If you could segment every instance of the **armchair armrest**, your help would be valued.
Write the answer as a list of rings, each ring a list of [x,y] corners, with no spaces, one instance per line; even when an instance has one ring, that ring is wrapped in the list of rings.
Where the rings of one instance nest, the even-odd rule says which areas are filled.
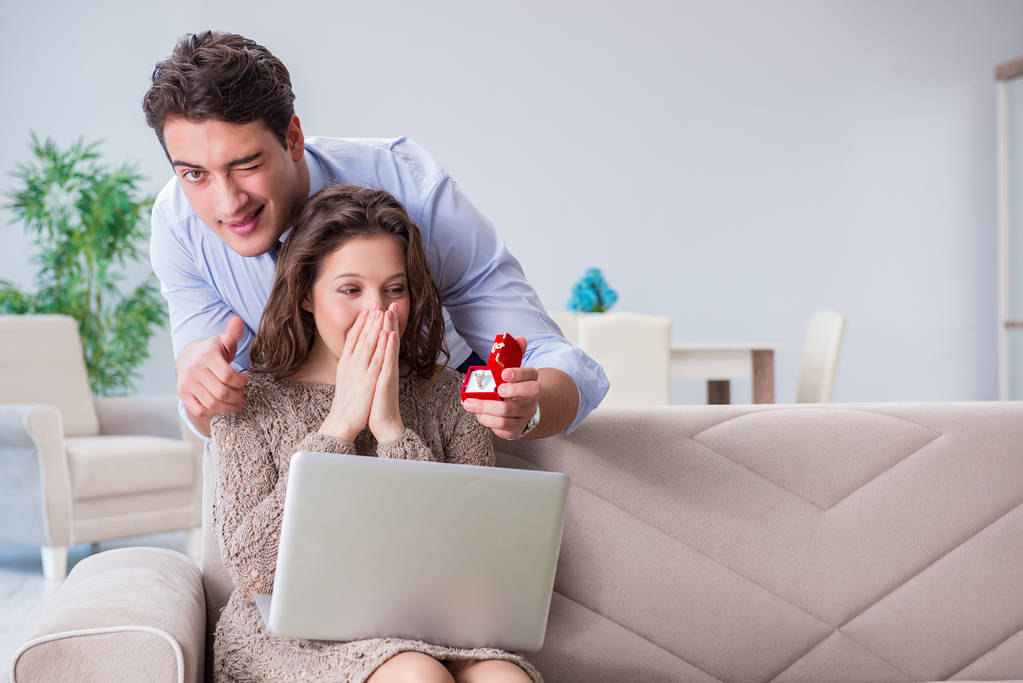
[[[62,417],[55,406],[36,404],[0,404],[0,480],[3,484],[0,500],[0,538],[16,542],[54,546],[67,545],[70,539],[70,513],[71,503],[70,476],[65,452]]]
[[[157,680],[187,683],[200,680],[205,647],[205,605],[202,576],[195,562],[184,554],[168,549],[135,547],[106,551],[81,560],[46,606],[29,639],[17,649],[10,663],[10,683],[63,680]]]
[[[98,417],[101,435],[137,435],[160,436],[173,439],[185,439],[186,429],[178,412],[177,397],[171,394],[118,397],[95,397],[94,402]]]

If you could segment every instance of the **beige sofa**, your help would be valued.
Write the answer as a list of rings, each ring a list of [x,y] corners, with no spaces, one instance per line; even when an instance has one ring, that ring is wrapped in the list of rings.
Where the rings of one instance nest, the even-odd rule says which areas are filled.
[[[500,465],[563,471],[573,480],[545,647],[531,656],[550,683],[577,681],[873,681],[1023,679],[1023,403],[993,403],[710,406],[598,411],[571,436],[498,444]],[[140,680],[139,667],[166,672],[146,680],[196,680],[211,643],[203,640],[202,587],[208,612],[215,616],[230,585],[214,554],[206,552],[204,578],[184,555],[147,548],[105,552],[78,564],[32,637],[11,662],[13,682],[66,679],[68,672],[91,672],[99,680]],[[117,632],[117,625],[153,630]],[[115,592],[109,576],[120,570]]]

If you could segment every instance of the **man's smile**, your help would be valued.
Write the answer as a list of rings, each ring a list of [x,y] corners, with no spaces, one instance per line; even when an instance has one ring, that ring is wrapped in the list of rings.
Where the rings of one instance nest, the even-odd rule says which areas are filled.
[[[240,236],[244,236],[253,232],[257,227],[261,213],[266,204],[264,204],[257,209],[238,220],[234,221],[225,221],[223,222],[232,233]]]

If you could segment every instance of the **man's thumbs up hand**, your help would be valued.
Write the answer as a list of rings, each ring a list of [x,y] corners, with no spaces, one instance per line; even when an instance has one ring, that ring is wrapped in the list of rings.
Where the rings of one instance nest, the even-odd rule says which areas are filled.
[[[237,347],[243,336],[245,328],[244,322],[240,316],[232,316],[228,322],[225,332],[215,337],[221,348],[222,355],[225,361],[229,363],[233,360],[237,352]]]
[[[243,389],[248,377],[230,366],[245,331],[244,321],[239,316],[232,316],[228,322],[224,333],[205,339],[197,340],[184,347],[175,364],[178,395],[186,407],[192,422],[200,432],[208,436],[210,420],[217,415],[234,412],[241,408],[243,401]]]

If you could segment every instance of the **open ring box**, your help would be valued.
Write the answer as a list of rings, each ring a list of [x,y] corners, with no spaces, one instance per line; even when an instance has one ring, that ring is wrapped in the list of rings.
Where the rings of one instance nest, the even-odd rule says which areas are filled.
[[[471,398],[489,400],[502,400],[497,391],[498,386],[505,383],[501,376],[504,369],[511,367],[520,367],[522,360],[523,352],[519,345],[511,334],[505,333],[496,337],[485,366],[469,366],[460,392],[461,400]]]

